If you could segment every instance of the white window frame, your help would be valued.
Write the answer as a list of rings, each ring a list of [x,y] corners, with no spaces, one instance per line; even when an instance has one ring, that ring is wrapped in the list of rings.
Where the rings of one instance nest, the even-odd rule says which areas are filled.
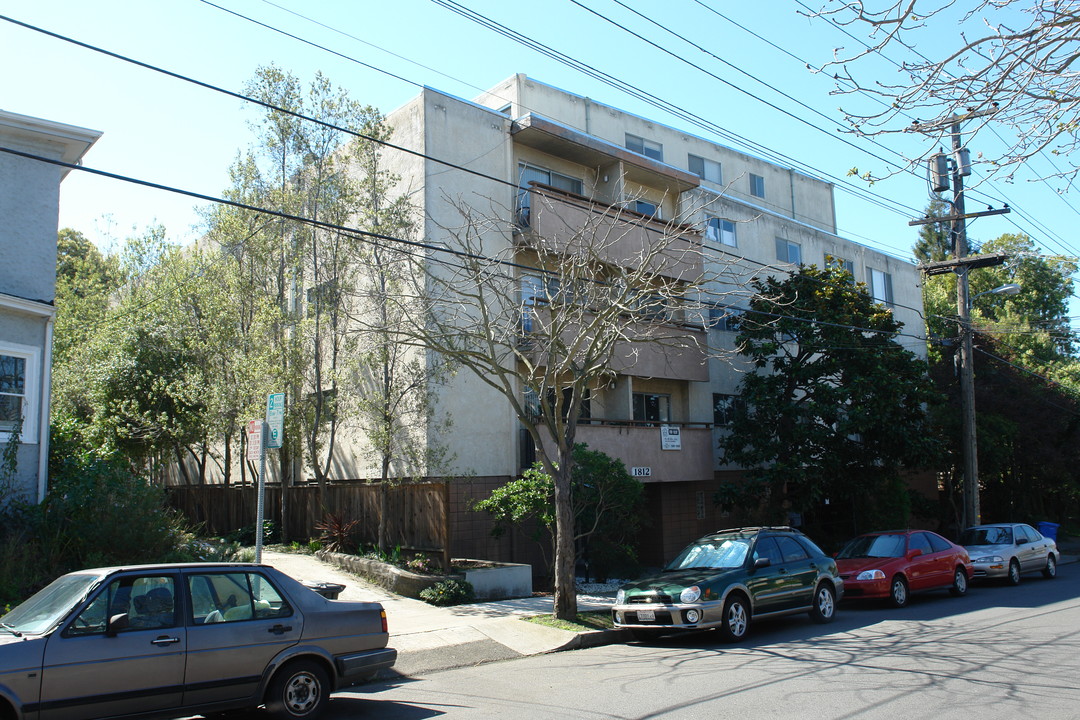
[[[750,195],[761,199],[766,198],[765,191],[765,181],[764,177],[753,173],[749,173]]]
[[[722,166],[720,162],[715,161],[696,155],[688,153],[688,168],[690,172],[700,177],[706,181],[718,184],[722,184]],[[701,166],[697,169],[695,166]]]
[[[625,145],[627,149],[638,154],[663,162],[663,144],[629,133],[625,133]]]
[[[25,362],[24,392],[22,396],[22,423],[19,441],[23,444],[36,444],[39,438],[38,417],[40,411],[41,363],[42,349],[38,347],[5,342],[0,341],[0,355],[22,358]],[[13,435],[10,431],[0,428],[0,442],[6,442]]]
[[[893,291],[891,274],[884,271],[873,268],[867,268],[867,274],[868,284],[870,292],[871,298],[875,301],[888,306],[893,306],[895,300]]]
[[[781,262],[797,265],[802,265],[801,244],[778,237],[775,239],[777,260]],[[794,260],[791,259],[793,247],[797,256]],[[785,253],[780,253],[783,246]]]
[[[717,242],[730,247],[738,247],[737,243],[736,224],[732,221],[716,216],[706,215],[706,239]]]

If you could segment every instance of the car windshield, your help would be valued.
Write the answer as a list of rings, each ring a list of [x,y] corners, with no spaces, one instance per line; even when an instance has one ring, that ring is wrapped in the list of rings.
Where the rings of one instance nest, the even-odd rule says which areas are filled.
[[[1013,536],[1011,528],[993,527],[976,527],[965,530],[962,535],[960,544],[967,546],[996,545],[1013,543]]]
[[[73,574],[60,577],[0,618],[0,628],[9,632],[35,634],[44,632],[57,623],[97,585],[101,578],[97,575]]]
[[[874,535],[857,537],[849,542],[837,555],[837,559],[866,558],[888,558],[903,557],[905,550],[905,536],[901,534],[890,534],[886,535]]]
[[[720,569],[741,567],[746,559],[750,544],[750,540],[745,537],[736,539],[714,540],[695,543],[687,547],[665,568],[665,572],[689,569],[701,568]]]

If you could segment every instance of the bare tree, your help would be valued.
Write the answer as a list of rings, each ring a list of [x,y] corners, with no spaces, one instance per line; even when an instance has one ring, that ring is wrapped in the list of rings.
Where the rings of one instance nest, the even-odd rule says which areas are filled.
[[[1068,166],[1055,168],[1047,177],[1058,177],[1070,185],[1080,168],[1070,158],[1077,145],[1078,108],[1080,104],[1080,77],[1074,64],[1080,52],[1080,6],[1049,0],[938,0],[929,3],[901,0],[870,4],[860,0],[831,0],[814,16],[856,33],[867,30],[867,40],[857,49],[837,48],[834,59],[823,68],[837,78],[837,95],[868,96],[881,102],[864,111],[842,108],[854,132],[869,136],[903,132],[917,122],[922,128],[937,127],[942,142],[954,117],[969,118],[964,130],[970,134],[999,125],[1009,131],[1004,150],[982,158],[987,175],[999,174],[1010,179],[1029,158],[1044,152],[1061,157]],[[881,59],[892,53],[904,53],[897,65],[900,78],[892,82],[881,79]],[[949,47],[941,44],[942,28],[958,27],[955,45]],[[939,143],[927,143],[929,154]]]
[[[503,396],[535,444],[537,460],[554,480],[555,510],[554,614],[567,620],[576,617],[574,519],[570,495],[575,435],[582,409],[590,393],[611,383],[618,375],[684,352],[705,355],[697,297],[706,281],[701,236],[692,227],[674,222],[663,224],[632,211],[591,201],[534,183],[514,213],[490,200],[486,212],[460,199],[447,198],[461,220],[454,227],[442,226],[447,252],[433,253],[418,274],[414,298],[423,297],[425,312],[398,332],[402,340],[438,352]]]

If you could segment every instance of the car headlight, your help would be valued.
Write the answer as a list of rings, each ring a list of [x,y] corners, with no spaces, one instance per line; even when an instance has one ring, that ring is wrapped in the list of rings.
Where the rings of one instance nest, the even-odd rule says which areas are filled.
[[[863,581],[884,579],[885,575],[883,571],[879,569],[873,569],[871,570],[866,570],[858,574],[855,580]]]
[[[680,596],[680,601],[684,603],[693,603],[698,601],[701,595],[700,587],[696,586],[692,586],[683,590]]]
[[[984,556],[971,559],[973,563],[1000,563],[1004,562],[1004,558],[997,555],[991,556]]]
[[[620,605],[625,604],[625,589],[618,589],[616,597],[616,604]]]

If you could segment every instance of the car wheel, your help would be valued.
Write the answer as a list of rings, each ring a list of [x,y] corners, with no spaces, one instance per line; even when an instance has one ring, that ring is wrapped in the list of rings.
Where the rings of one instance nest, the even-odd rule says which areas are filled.
[[[950,588],[950,593],[954,596],[962,596],[966,594],[968,587],[968,580],[966,572],[963,567],[958,567],[954,572],[954,577],[952,586]]]
[[[740,593],[732,593],[725,603],[721,623],[719,627],[722,636],[726,641],[733,642],[742,640],[748,633],[750,622],[750,606],[745,596]]]
[[[824,624],[830,622],[834,619],[836,611],[835,589],[826,582],[822,582],[818,587],[815,592],[813,605],[809,612],[810,618],[815,622]]]
[[[1019,562],[1015,558],[1010,561],[1008,570],[1007,581],[1009,585],[1015,586],[1020,583],[1021,575]]]
[[[1054,555],[1048,553],[1046,565],[1042,572],[1043,576],[1047,579],[1052,579],[1056,577],[1057,569],[1056,570],[1057,563]]]
[[[898,575],[893,578],[890,588],[890,601],[893,606],[899,608],[905,607],[909,601],[909,588],[906,580],[902,575]]]
[[[320,715],[328,702],[330,689],[328,674],[318,663],[308,660],[299,660],[287,664],[274,677],[269,687],[265,703],[267,711],[274,717],[280,720],[313,719]]]

